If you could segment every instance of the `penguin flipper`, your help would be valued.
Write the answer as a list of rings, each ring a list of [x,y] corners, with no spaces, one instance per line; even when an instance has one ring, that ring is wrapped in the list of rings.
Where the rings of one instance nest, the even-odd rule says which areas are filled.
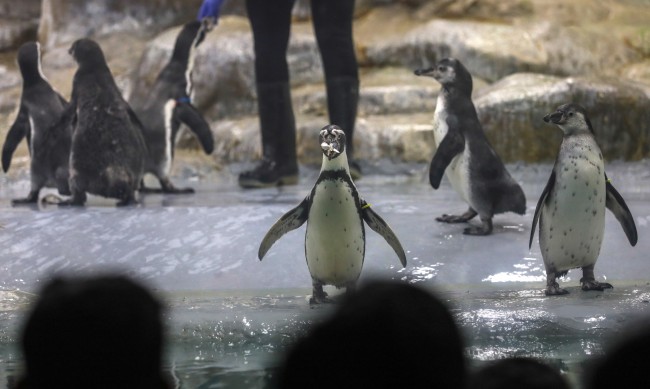
[[[458,131],[449,131],[445,136],[436,151],[430,165],[429,176],[430,184],[434,189],[438,189],[446,168],[451,162],[453,158],[464,150],[465,144],[465,140],[462,134]]]
[[[214,149],[214,141],[211,129],[209,125],[199,111],[192,105],[188,103],[179,103],[174,110],[174,116],[176,116],[179,121],[187,125],[192,132],[196,135],[202,146],[206,154],[211,154]]]
[[[9,169],[13,153],[24,137],[28,136],[30,129],[29,120],[27,110],[21,107],[15,120],[8,132],[5,139],[2,152],[2,167],[5,174]]]
[[[556,177],[555,174],[555,170],[553,170],[545,187],[538,201],[534,214],[529,243],[529,249],[531,248],[538,220],[540,216],[542,207],[548,195],[552,190],[555,184]]]
[[[635,246],[638,240],[637,230],[635,224],[634,219],[622,196],[618,192],[608,180],[606,183],[606,206],[614,215],[621,225],[631,245]]]
[[[393,249],[397,255],[403,267],[406,267],[407,262],[404,250],[399,240],[395,234],[385,221],[375,212],[365,200],[361,199],[360,198],[361,214],[364,220],[369,227],[383,237],[386,241]]]
[[[300,204],[283,215],[268,231],[260,244],[258,252],[258,257],[261,261],[272,245],[281,237],[288,232],[298,228],[307,221],[309,213],[309,197],[306,197]]]

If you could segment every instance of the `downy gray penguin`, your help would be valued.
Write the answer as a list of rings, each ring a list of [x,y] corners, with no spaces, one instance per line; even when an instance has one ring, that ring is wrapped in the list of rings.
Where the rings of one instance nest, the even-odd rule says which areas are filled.
[[[608,179],[605,172],[603,156],[595,139],[592,125],[584,108],[577,104],[563,104],[554,112],[544,117],[544,121],[558,126],[563,132],[563,138],[558,155],[549,180],[538,201],[533,219],[529,243],[531,248],[537,222],[539,221],[539,243],[547,275],[546,295],[559,295],[569,293],[560,287],[556,279],[564,275],[572,268],[582,268],[583,276],[580,281],[582,290],[602,290],[613,287],[608,283],[602,283],[595,280],[594,269],[600,250],[604,235],[605,219],[605,208],[609,209],[620,223],[631,245],[635,247],[638,238],[634,219],[624,200]]]
[[[69,181],[72,199],[62,202],[61,205],[84,205],[87,199],[86,192],[101,196],[119,199],[118,206],[136,203],[135,194],[144,173],[144,166],[147,149],[143,139],[141,125],[137,117],[123,97],[115,82],[99,45],[91,39],[79,39],[73,43],[69,51],[79,65],[73,79],[71,102],[62,115],[61,122],[73,124],[73,133],[70,160],[70,176]]]
[[[9,170],[13,154],[23,138],[27,139],[30,156],[30,174],[31,186],[30,191],[26,198],[13,199],[11,204],[32,204],[37,202],[40,190],[44,187],[55,187],[61,195],[69,195],[68,172],[71,137],[71,126],[55,126],[68,103],[59,93],[54,90],[42,73],[40,45],[36,42],[27,42],[18,49],[17,60],[23,80],[22,94],[17,115],[7,134],[2,152],[2,166],[5,173]]]
[[[192,89],[192,71],[196,49],[203,40],[209,26],[199,21],[193,21],[184,25],[177,37],[171,59],[159,74],[148,96],[141,104],[133,101],[132,106],[143,126],[143,134],[148,150],[148,157],[146,161],[145,173],[151,173],[157,177],[161,186],[160,190],[145,187],[143,182],[140,192],[187,193],[194,193],[193,188],[176,188],[172,183],[169,177],[173,159],[175,145],[181,124],[185,124],[196,136],[207,154],[212,153],[214,146],[213,136],[210,127],[201,114],[191,103]]]
[[[524,193],[519,185],[510,175],[488,140],[484,133],[471,97],[473,84],[471,75],[461,62],[453,58],[444,58],[433,67],[415,70],[415,75],[432,77],[442,85],[438,97],[433,122],[436,151],[430,164],[429,178],[432,188],[438,189],[444,173],[454,189],[469,206],[469,210],[461,215],[449,215],[445,214],[435,219],[440,222],[453,223],[467,222],[478,214],[483,224],[479,227],[469,227],[464,229],[464,234],[475,235],[489,235],[493,229],[492,221],[493,215],[508,212],[524,214],[526,209],[526,201]]]
[[[296,207],[286,213],[272,226],[263,239],[259,247],[258,256],[261,260],[273,244],[283,235],[307,222],[305,241],[306,260],[312,279],[313,293],[309,304],[332,302],[323,288],[324,285],[332,285],[338,288],[352,289],[361,273],[365,252],[365,237],[364,220],[372,230],[380,234],[394,250],[403,266],[406,266],[406,255],[397,237],[387,224],[360,195],[351,178],[346,151],[346,139],[343,130],[335,125],[328,125],[321,130],[319,136],[323,157],[319,176],[309,195]]]

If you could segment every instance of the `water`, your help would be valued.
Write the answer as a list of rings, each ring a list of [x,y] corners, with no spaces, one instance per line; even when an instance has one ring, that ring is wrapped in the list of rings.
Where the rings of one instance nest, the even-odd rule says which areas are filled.
[[[318,173],[315,167],[302,168],[300,186],[245,191],[237,188],[235,176],[240,166],[230,166],[226,171],[204,180],[176,180],[179,184],[195,186],[197,194],[184,196],[147,195],[136,208],[114,208],[114,201],[91,197],[86,208],[62,209],[51,205],[32,208],[12,208],[9,199],[27,194],[29,180],[0,178],[0,315],[0,386],[17,374],[22,364],[16,341],[23,315],[39,288],[53,273],[88,274],[111,269],[141,278],[167,302],[166,321],[168,330],[167,367],[181,388],[265,388],[289,343],[330,312],[328,308],[310,309],[308,303],[311,287],[303,251],[304,227],[286,235],[271,248],[263,262],[256,259],[259,242],[275,220],[306,197]],[[561,283],[571,294],[554,298],[544,298],[545,273],[536,238],[531,251],[527,250],[533,209],[550,173],[551,165],[509,165],[510,172],[521,182],[528,199],[527,215],[505,214],[494,218],[494,235],[487,237],[462,236],[463,225],[447,225],[433,221],[440,213],[461,212],[466,209],[445,180],[437,192],[428,186],[425,165],[393,165],[387,162],[364,169],[371,173],[358,182],[359,192],[392,227],[407,252],[408,268],[402,269],[396,256],[383,239],[368,229],[366,258],[361,282],[373,276],[401,279],[433,289],[449,304],[464,333],[472,365],[511,355],[540,357],[561,368],[574,383],[588,360],[601,353],[607,342],[633,321],[650,315],[650,263],[647,258],[650,217],[650,161],[608,164],[608,174],[634,214],[640,236],[638,245],[632,249],[616,219],[608,212],[605,238],[595,276],[614,285],[613,291],[584,293],[579,290],[580,271],[574,269]]]

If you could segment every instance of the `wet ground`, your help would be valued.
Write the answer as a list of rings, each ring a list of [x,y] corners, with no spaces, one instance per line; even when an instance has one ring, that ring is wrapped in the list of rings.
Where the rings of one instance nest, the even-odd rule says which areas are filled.
[[[24,196],[30,188],[26,177],[0,179],[0,386],[21,368],[16,335],[26,308],[45,280],[55,273],[87,274],[109,269],[134,275],[153,287],[168,304],[167,314],[169,331],[168,366],[181,388],[263,388],[287,345],[330,309],[309,309],[310,279],[303,254],[304,227],[288,234],[275,244],[261,263],[257,258],[258,243],[275,220],[306,197],[317,175],[317,167],[303,167],[299,186],[245,191],[236,186],[236,174],[243,166],[230,166],[210,179],[181,178],[175,182],[195,187],[197,194],[180,196],[146,195],[136,207],[116,208],[113,201],[92,197],[84,209],[61,209],[54,205],[25,208],[10,207],[10,198]],[[487,237],[470,237],[462,234],[463,225],[440,224],[433,219],[440,214],[467,209],[445,181],[437,192],[428,185],[425,165],[394,165],[388,162],[364,167],[368,174],[356,184],[361,194],[394,229],[407,252],[408,266],[402,269],[396,256],[383,239],[369,229],[362,282],[373,275],[401,279],[433,289],[449,303],[467,339],[467,352],[474,363],[514,355],[540,357],[561,368],[573,382],[593,355],[601,354],[604,346],[629,324],[650,314],[650,239],[650,160],[634,163],[609,163],[608,174],[634,214],[640,238],[636,247],[630,247],[620,226],[611,213],[607,214],[605,239],[596,268],[597,279],[613,283],[614,289],[603,292],[582,292],[579,288],[580,271],[573,269],[561,283],[571,294],[547,299],[543,294],[545,276],[537,238],[529,252],[528,245],[533,209],[550,173],[551,165],[508,165],[512,175],[521,182],[529,202],[527,215],[504,214],[494,218],[495,234]]]

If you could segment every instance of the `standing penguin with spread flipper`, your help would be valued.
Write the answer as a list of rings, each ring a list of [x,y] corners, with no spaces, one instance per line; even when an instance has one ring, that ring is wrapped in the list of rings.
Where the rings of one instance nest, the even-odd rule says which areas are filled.
[[[305,248],[307,264],[312,278],[313,292],[310,304],[331,302],[323,288],[324,284],[339,287],[353,288],[361,272],[365,253],[365,237],[364,220],[373,231],[382,235],[398,256],[402,265],[407,266],[405,253],[397,237],[381,217],[374,212],[366,201],[361,198],[351,178],[347,159],[345,134],[341,128],[335,125],[328,125],[321,130],[320,139],[323,158],[320,174],[310,194],[299,205],[282,216],[269,230],[260,245],[258,256],[261,260],[273,244],[284,234],[299,227],[307,221]]]
[[[64,124],[69,123],[73,125],[73,133],[70,160],[70,176],[69,181],[72,199],[60,205],[83,205],[86,201],[86,192],[97,195],[119,199],[118,205],[128,205],[136,202],[135,194],[144,173],[145,158],[147,151],[142,134],[141,124],[129,105],[124,99],[114,80],[101,49],[97,43],[89,39],[81,39],[74,42],[70,49],[70,53],[79,65],[74,76],[71,101],[60,120]]]
[[[208,26],[200,21],[194,21],[186,24],[182,29],[177,37],[171,59],[158,76],[150,92],[142,105],[134,104],[133,108],[143,125],[143,134],[148,150],[148,157],[146,161],[145,172],[154,174],[158,179],[161,186],[160,190],[143,187],[139,188],[141,192],[186,193],[194,193],[193,188],[176,188],[168,177],[171,169],[175,144],[181,124],[185,124],[197,137],[206,153],[211,154],[215,145],[210,127],[201,114],[191,103],[192,89],[192,71],[196,49],[204,39]]]
[[[559,295],[569,293],[560,287],[555,278],[565,275],[572,268],[582,268],[583,276],[580,281],[583,290],[602,290],[612,288],[612,284],[596,282],[594,275],[594,267],[599,255],[604,235],[605,217],[605,208],[610,209],[620,223],[631,245],[636,245],[638,237],[633,217],[625,202],[606,176],[602,154],[594,136],[593,129],[584,108],[576,104],[566,104],[557,108],[555,112],[544,117],[544,121],[557,125],[564,133],[563,140],[549,180],[538,202],[534,215],[529,244],[530,249],[538,220],[540,233],[539,243],[547,274],[546,295]]]
[[[479,227],[470,227],[463,230],[466,235],[488,235],[493,231],[492,220],[493,215],[506,212],[525,213],[526,202],[523,190],[511,176],[486,138],[471,99],[472,87],[472,76],[459,60],[447,58],[440,61],[435,67],[415,70],[415,75],[434,77],[442,86],[438,98],[433,121],[436,150],[430,165],[429,178],[433,188],[437,190],[445,173],[453,188],[469,206],[469,210],[461,215],[450,215],[444,214],[435,220],[450,223],[467,222],[478,214],[483,224]]]
[[[54,90],[42,74],[41,68],[40,45],[36,42],[27,42],[18,49],[18,63],[23,79],[23,87],[18,115],[7,134],[2,152],[2,165],[5,172],[9,170],[13,153],[23,138],[27,139],[31,158],[30,167],[31,188],[27,197],[12,200],[12,205],[37,203],[40,190],[44,187],[56,187],[61,195],[69,195],[68,172],[71,137],[71,126],[60,126],[54,125],[59,119],[62,113],[68,104],[62,96]]]

